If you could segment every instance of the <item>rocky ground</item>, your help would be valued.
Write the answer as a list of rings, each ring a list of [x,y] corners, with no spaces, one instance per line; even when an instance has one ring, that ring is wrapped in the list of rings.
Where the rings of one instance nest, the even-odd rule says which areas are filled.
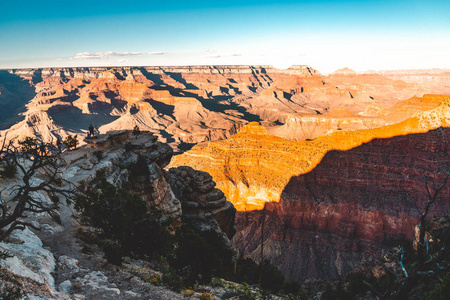
[[[224,282],[217,287],[203,286],[180,293],[174,292],[161,284],[161,273],[155,270],[156,264],[129,258],[119,267],[107,263],[100,248],[94,244],[80,238],[83,232],[88,232],[93,229],[81,225],[72,205],[67,204],[65,200],[59,206],[59,221],[44,214],[29,215],[29,218],[39,231],[30,230],[16,231],[5,241],[0,243],[0,250],[7,250],[8,256],[0,260],[2,275],[1,283],[5,288],[9,283],[18,286],[27,299],[168,299],[195,298],[211,296],[216,298],[226,292],[226,286],[232,285]],[[212,230],[222,235],[224,240],[224,246],[232,247],[225,234],[234,234],[233,222],[229,221],[230,217],[234,220],[234,208],[214,186],[211,176],[203,172],[196,171],[191,168],[173,169],[170,174],[162,169],[170,160],[172,153],[171,147],[157,141],[153,134],[144,133],[134,138],[129,132],[123,131],[108,135],[103,135],[94,140],[88,141],[88,145],[77,150],[64,152],[62,156],[67,163],[63,177],[74,184],[81,180],[91,180],[97,170],[106,170],[109,180],[120,186],[126,184],[129,176],[126,172],[126,164],[138,159],[132,155],[144,150],[147,159],[153,161],[149,165],[153,169],[151,185],[158,185],[159,189],[152,199],[166,214],[174,217],[183,215],[181,202],[186,202],[183,195],[188,195],[190,208],[188,218],[195,219],[198,227],[205,231]],[[20,182],[19,178],[2,181],[2,199],[8,201],[11,186]],[[165,180],[166,177],[178,184],[176,191],[177,197]],[[124,143],[134,144],[134,151],[124,151]],[[215,215],[226,229],[225,233],[221,231],[219,223],[214,219]],[[146,190],[138,186],[135,191],[139,193]],[[99,154],[94,156],[93,151],[101,151],[101,159]],[[47,194],[38,195],[47,201]],[[202,199],[200,204],[194,202],[197,198]],[[184,193],[187,187],[190,192]]]
[[[228,290],[226,287],[198,286],[195,290],[179,293],[175,292],[160,284],[157,279],[152,282],[152,278],[158,278],[161,274],[145,261],[126,258],[122,266],[118,267],[107,263],[103,257],[103,253],[98,247],[91,245],[86,245],[76,237],[76,225],[66,228],[62,226],[42,224],[43,231],[36,234],[27,229],[23,231],[16,231],[7,242],[0,243],[0,250],[7,250],[12,257],[0,261],[0,266],[2,273],[2,283],[13,282],[19,286],[26,299],[182,299],[186,298],[185,294],[189,294],[188,298],[197,299],[203,294],[210,294],[212,299],[218,298]]]

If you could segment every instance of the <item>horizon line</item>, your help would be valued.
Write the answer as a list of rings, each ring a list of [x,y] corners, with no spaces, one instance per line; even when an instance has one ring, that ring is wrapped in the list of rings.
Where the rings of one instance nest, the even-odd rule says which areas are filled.
[[[300,67],[311,68],[318,72],[322,74],[321,70],[316,69],[310,65],[292,65],[287,68],[278,68],[272,65],[266,64],[260,64],[262,65],[254,64],[235,64],[237,65],[229,64],[212,64],[208,65],[204,64],[197,65],[126,65],[122,66],[118,65],[112,66],[78,66],[54,67],[50,66],[46,67],[26,67],[22,68],[18,67],[6,68],[0,68],[0,71],[19,70],[47,69],[66,69],[89,68],[87,69],[96,68],[100,69],[103,68],[107,69],[118,68],[148,68],[146,67],[155,68],[173,68],[177,67],[179,68],[202,67],[268,67],[273,68],[279,70],[288,70],[294,67]],[[347,69],[356,73],[361,74],[375,72],[398,71],[422,71],[431,70],[450,71],[450,68],[439,68],[435,67],[427,68],[415,68],[387,69],[370,69],[362,71],[355,71],[354,69],[347,67],[343,67],[335,70],[335,71],[328,73],[322,73],[329,75],[339,70]]]

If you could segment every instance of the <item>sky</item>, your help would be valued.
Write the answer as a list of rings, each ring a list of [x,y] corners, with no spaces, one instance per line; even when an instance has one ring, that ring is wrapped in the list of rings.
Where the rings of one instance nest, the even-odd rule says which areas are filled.
[[[399,69],[450,68],[450,0],[331,0],[305,1],[281,0],[276,1],[260,0],[161,1],[141,0],[104,1],[80,0],[76,1],[46,0],[0,0],[0,68],[109,66],[230,65],[272,65],[278,68],[287,68],[292,65],[308,65],[326,74],[346,66],[357,71]]]

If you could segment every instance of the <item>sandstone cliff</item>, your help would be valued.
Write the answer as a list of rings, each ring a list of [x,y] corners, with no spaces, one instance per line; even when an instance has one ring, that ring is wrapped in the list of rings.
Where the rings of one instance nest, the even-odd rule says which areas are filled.
[[[261,209],[265,202],[279,201],[281,193],[291,177],[308,172],[314,168],[329,150],[348,150],[376,138],[387,138],[410,133],[423,132],[449,124],[449,102],[447,96],[426,96],[418,100],[434,99],[429,101],[432,107],[440,103],[438,107],[428,111],[420,113],[400,123],[368,130],[354,131],[339,131],[308,141],[293,142],[267,134],[266,130],[257,123],[251,123],[243,127],[237,134],[226,140],[197,146],[191,150],[175,157],[170,166],[188,165],[207,172],[211,174],[219,187],[239,211]]]
[[[339,131],[310,141],[292,142],[268,135],[265,129],[256,123],[247,124],[235,135],[227,140],[198,146],[174,159],[171,165],[188,164],[210,173],[220,188],[240,212],[237,217],[238,232],[234,240],[242,255],[258,259],[262,219],[261,209],[266,205],[266,235],[265,252],[268,258],[290,278],[302,281],[306,279],[334,278],[355,268],[363,261],[379,253],[392,241],[403,238],[412,238],[419,213],[423,207],[426,196],[422,175],[426,175],[434,179],[437,185],[448,168],[448,142],[450,132],[444,128],[449,125],[450,103],[447,97],[435,97],[427,96],[421,99],[425,102],[440,103],[438,107],[419,113],[401,123],[369,130],[355,131]],[[446,189],[435,212],[450,213],[450,206],[447,199],[450,188]]]
[[[450,130],[441,128],[426,133],[405,135],[386,139],[375,139],[358,147],[345,151],[329,151],[318,165],[311,171],[306,174],[292,177],[282,192],[279,203],[267,203],[265,212],[266,224],[264,254],[275,264],[281,268],[287,277],[297,280],[335,278],[353,269],[372,256],[379,254],[397,240],[405,238],[412,240],[415,227],[428,199],[423,176],[427,176],[435,188],[441,184],[450,167],[449,152]],[[261,223],[264,214],[261,210],[248,213],[239,213],[237,219],[238,233],[234,240],[242,255],[258,259],[260,252]],[[450,214],[450,188],[448,184],[442,191],[431,210],[430,215]]]

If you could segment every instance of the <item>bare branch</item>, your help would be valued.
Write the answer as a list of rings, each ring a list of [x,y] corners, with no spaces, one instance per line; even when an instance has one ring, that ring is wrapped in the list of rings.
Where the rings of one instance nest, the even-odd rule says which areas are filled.
[[[25,219],[29,213],[47,213],[52,217],[57,217],[57,213],[59,198],[63,197],[68,200],[73,196],[76,187],[62,178],[62,169],[66,164],[64,160],[60,158],[59,151],[51,151],[53,146],[42,144],[38,147],[35,139],[25,139],[21,148],[15,147],[11,140],[7,145],[5,140],[0,153],[10,158],[20,170],[22,174],[22,183],[15,185],[10,188],[10,195],[12,196],[9,202],[13,204],[13,210],[9,211],[7,204],[0,200],[0,229],[9,228],[1,232],[0,240],[4,239],[14,230],[22,230],[27,226],[38,229],[30,223],[19,219]],[[35,185],[33,179],[37,174],[41,174],[45,176],[44,180]],[[47,203],[39,194],[44,194],[50,198],[51,202]],[[62,187],[62,183],[66,183],[66,188]],[[39,151],[44,147],[45,151]]]

